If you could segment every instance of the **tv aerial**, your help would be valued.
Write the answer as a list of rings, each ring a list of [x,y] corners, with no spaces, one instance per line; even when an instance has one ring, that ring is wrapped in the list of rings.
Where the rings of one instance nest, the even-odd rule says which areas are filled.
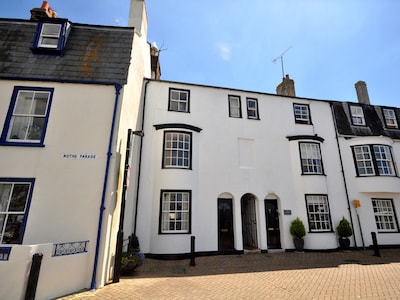
[[[285,75],[284,72],[284,68],[283,57],[285,53],[289,51],[292,47],[291,45],[289,48],[284,51],[284,52],[274,59],[273,58],[272,62],[275,63],[279,60],[281,61],[282,77],[283,79]]]

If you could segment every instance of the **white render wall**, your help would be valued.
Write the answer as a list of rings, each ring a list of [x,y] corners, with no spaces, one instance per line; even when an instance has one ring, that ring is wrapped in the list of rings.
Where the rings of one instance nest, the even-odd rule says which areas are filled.
[[[308,231],[308,225],[305,202],[305,194],[328,194],[333,229],[337,226],[340,219],[344,216],[349,219],[348,206],[344,187],[330,106],[328,102],[279,96],[235,90],[169,82],[150,81],[145,98],[146,107],[141,170],[137,231],[143,253],[172,254],[190,252],[190,236],[196,236],[196,251],[218,251],[217,199],[224,193],[229,193],[233,197],[235,250],[243,249],[240,199],[245,193],[252,193],[256,198],[258,249],[267,250],[264,199],[273,197],[278,199],[282,248],[287,249],[294,248],[289,231],[290,222],[298,216],[302,219]],[[156,130],[153,125],[165,123],[180,123],[200,127],[202,132],[192,132],[192,170],[162,169],[163,129]],[[160,193],[161,189],[188,189],[192,191],[191,234],[158,234],[160,202]],[[302,176],[301,172],[298,141],[289,141],[286,136],[317,135],[325,139],[321,146],[322,157],[326,176]],[[168,112],[168,92],[170,87],[190,90],[190,113]],[[327,233],[308,233],[305,239],[305,248],[310,249],[330,249],[338,247],[337,238],[334,232]],[[293,102],[309,104],[313,125],[294,124]],[[228,94],[241,96],[242,108],[242,118],[230,118],[228,108]],[[246,97],[258,98],[260,120],[247,120]],[[291,210],[291,215],[284,215],[282,210]]]
[[[54,91],[43,147],[0,146],[0,178],[34,178],[35,182],[22,245],[33,245],[47,243],[61,243],[81,241],[89,241],[86,254],[88,263],[80,265],[76,271],[87,275],[84,282],[82,281],[71,292],[81,289],[82,285],[88,287],[93,269],[100,208],[106,166],[107,154],[113,110],[115,101],[115,86],[45,82],[0,81],[0,87],[2,100],[0,104],[1,118],[5,120],[14,86],[51,87]],[[105,205],[105,215],[115,210],[115,183],[108,186]],[[100,247],[106,247],[107,239],[103,234]],[[114,152],[111,161],[111,167],[117,157]],[[98,277],[108,280],[108,274],[104,274]],[[74,272],[69,272],[67,276],[75,277]],[[110,167],[110,174],[115,174],[114,168]],[[97,281],[97,285],[103,285],[104,281]],[[84,158],[80,155],[89,155]]]
[[[393,158],[398,173],[400,164],[400,142],[392,140],[391,138],[382,136],[370,136],[368,137],[358,137],[348,138],[340,137],[340,142],[347,184],[351,203],[355,200],[360,200],[361,206],[356,210],[352,204],[352,210],[353,220],[358,247],[368,247],[373,244],[371,232],[375,232],[377,236],[378,245],[398,245],[400,240],[400,232],[388,233],[379,233],[375,222],[375,218],[372,206],[371,198],[376,198],[393,199],[393,205],[398,218],[398,214],[400,207],[400,177],[375,176],[367,177],[357,177],[352,151],[350,147],[358,145],[369,145],[374,144],[391,146]],[[359,216],[360,222],[357,221],[357,212]],[[364,240],[364,245],[361,236],[361,230]]]

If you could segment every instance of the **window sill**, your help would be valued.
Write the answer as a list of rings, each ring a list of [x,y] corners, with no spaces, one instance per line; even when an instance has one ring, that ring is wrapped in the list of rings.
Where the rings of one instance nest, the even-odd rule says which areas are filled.
[[[35,143],[17,142],[0,142],[0,146],[7,146],[24,147],[32,147],[41,148],[45,147],[45,145],[41,143]]]

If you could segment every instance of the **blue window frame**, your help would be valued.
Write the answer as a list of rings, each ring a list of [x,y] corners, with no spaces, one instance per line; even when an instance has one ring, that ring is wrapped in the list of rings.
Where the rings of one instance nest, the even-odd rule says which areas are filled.
[[[53,88],[29,87],[24,87],[16,86],[14,89],[11,102],[0,139],[0,144],[5,145],[34,146],[43,146],[44,139],[54,90]]]
[[[58,19],[44,19],[38,21],[37,29],[35,39],[31,49],[34,53],[51,54],[63,54],[63,53],[68,36],[71,30],[71,25],[67,19]]]
[[[0,178],[0,244],[21,244],[23,240],[23,236],[25,231],[26,223],[30,205],[34,183],[35,179],[28,179]]]

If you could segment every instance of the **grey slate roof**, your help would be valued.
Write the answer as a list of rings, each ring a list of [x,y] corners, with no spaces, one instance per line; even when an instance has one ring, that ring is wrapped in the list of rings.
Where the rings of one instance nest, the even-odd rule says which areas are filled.
[[[68,38],[63,56],[38,54],[33,53],[30,49],[34,41],[36,32],[37,22],[25,20],[7,19],[0,19],[0,78],[20,78],[37,80],[43,79],[47,80],[62,81],[104,82],[126,84],[131,55],[135,28],[89,25],[72,23],[72,28]]]
[[[337,129],[339,134],[350,136],[385,136],[390,137],[393,139],[400,139],[400,129],[389,129],[385,127],[384,119],[381,106],[376,106],[357,103],[356,104],[363,107],[364,114],[366,126],[356,126],[352,125],[350,112],[349,111],[349,102],[333,102],[333,109],[335,117]],[[393,108],[398,118],[400,117],[400,108]]]

